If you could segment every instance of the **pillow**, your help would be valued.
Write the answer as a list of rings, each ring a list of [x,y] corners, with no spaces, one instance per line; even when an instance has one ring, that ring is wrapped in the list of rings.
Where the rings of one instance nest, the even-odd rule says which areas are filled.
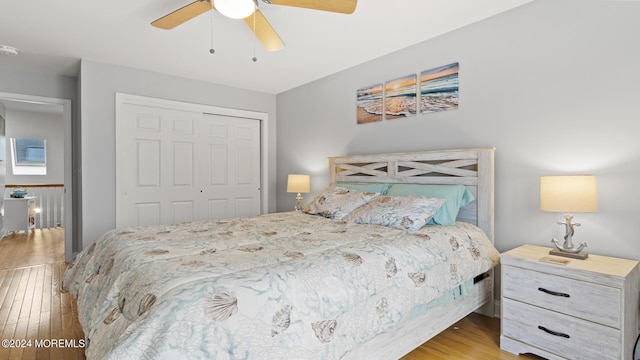
[[[380,196],[373,199],[365,205],[352,212],[345,220],[362,224],[373,224],[386,226],[398,229],[414,231],[418,230],[424,226],[433,216],[446,200],[437,198],[417,195],[410,195],[405,197],[387,196]]]
[[[303,209],[304,213],[321,215],[328,218],[340,220],[357,208],[367,203],[372,199],[379,196],[379,193],[369,192],[363,192],[332,185],[321,192],[314,196],[310,203]]]
[[[387,195],[392,196],[420,195],[446,199],[446,202],[432,218],[429,224],[454,225],[460,208],[475,200],[475,196],[462,184],[448,185],[414,184],[393,184],[387,192]]]
[[[338,182],[334,185],[349,189],[354,190],[365,192],[371,192],[378,193],[382,195],[386,195],[386,191],[387,192],[391,185],[387,183],[350,183]]]

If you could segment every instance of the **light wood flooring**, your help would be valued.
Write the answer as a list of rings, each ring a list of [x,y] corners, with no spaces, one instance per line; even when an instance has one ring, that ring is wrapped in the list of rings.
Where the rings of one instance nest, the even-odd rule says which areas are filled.
[[[14,233],[0,240],[0,337],[3,341],[0,351],[0,359],[84,359],[84,349],[69,347],[64,343],[60,346],[53,342],[59,339],[68,340],[75,339],[76,344],[85,337],[78,322],[75,301],[70,294],[62,290],[62,280],[66,265],[64,261],[64,233],[62,228],[31,231],[27,236],[23,233]],[[14,341],[11,348],[6,346],[5,338]]]
[[[77,345],[84,336],[77,319],[76,303],[72,296],[61,289],[63,276],[66,266],[64,259],[64,233],[62,228],[31,231],[28,235],[21,233],[14,233],[0,240],[0,339],[32,340],[31,346],[20,348],[8,348],[0,347],[0,359],[84,359],[84,349],[52,346],[44,347],[35,346],[35,340],[74,339]],[[499,349],[499,319],[491,318],[477,314],[471,314],[404,357],[403,360],[440,360],[463,359],[475,360],[514,359],[536,359],[531,356],[516,356]]]

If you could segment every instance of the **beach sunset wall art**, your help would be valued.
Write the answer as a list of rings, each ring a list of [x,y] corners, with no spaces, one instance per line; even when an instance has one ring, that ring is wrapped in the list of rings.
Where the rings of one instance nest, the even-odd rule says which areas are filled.
[[[405,117],[416,115],[417,107],[416,88],[417,82],[417,78],[415,74],[406,76],[385,82],[385,118],[387,120]]]
[[[382,120],[383,106],[383,87],[381,83],[363,88],[357,90],[357,124],[362,124],[380,121]]]
[[[458,62],[421,72],[420,77],[420,113],[426,113],[437,112],[441,111],[457,109],[459,102],[459,97],[458,93],[459,87],[459,80],[458,76],[459,70]]]
[[[419,75],[413,74],[391,80],[383,84],[377,84],[357,89],[357,124],[363,124],[382,121],[383,117],[387,120],[415,116],[418,112],[424,114],[457,109],[459,105],[459,62],[450,64],[423,71]]]

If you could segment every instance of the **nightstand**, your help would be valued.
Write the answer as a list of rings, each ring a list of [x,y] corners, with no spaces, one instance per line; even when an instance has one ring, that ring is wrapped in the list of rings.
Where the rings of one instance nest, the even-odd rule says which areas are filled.
[[[640,305],[640,266],[638,261],[601,256],[590,254],[585,261],[548,255],[550,248],[530,245],[525,245],[501,254],[501,327],[500,348],[514,354],[531,353],[551,359],[631,359],[635,340],[638,334]]]
[[[25,197],[23,198],[4,198],[4,227],[6,231],[15,231],[24,230],[27,235],[28,231],[35,228],[35,219],[36,197]]]

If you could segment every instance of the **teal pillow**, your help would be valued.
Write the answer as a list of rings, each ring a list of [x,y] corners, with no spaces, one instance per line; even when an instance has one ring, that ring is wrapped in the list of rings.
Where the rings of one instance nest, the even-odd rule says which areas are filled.
[[[454,185],[409,184],[392,184],[385,195],[392,196],[420,195],[445,199],[446,201],[427,224],[454,225],[460,208],[475,200],[475,196],[465,186],[460,184]]]
[[[385,195],[389,188],[390,188],[391,184],[381,183],[354,183],[342,182],[338,182],[334,185],[353,190],[364,192],[369,192],[378,193],[382,195]]]

